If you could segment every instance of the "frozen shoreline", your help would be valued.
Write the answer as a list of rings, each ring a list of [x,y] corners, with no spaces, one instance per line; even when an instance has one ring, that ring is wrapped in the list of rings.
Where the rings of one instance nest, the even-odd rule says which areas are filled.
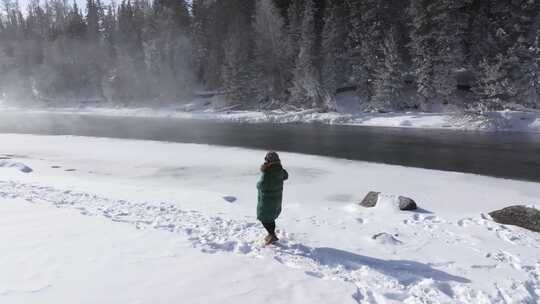
[[[368,298],[387,303],[494,303],[503,301],[533,303],[540,297],[540,261],[536,253],[540,247],[540,235],[517,227],[497,224],[486,213],[516,203],[539,204],[540,184],[467,174],[352,161],[290,153],[280,154],[292,178],[286,183],[284,211],[277,224],[284,246],[274,249],[261,248],[262,228],[254,216],[255,184],[263,151],[202,145],[70,136],[47,136],[0,134],[0,141],[4,144],[0,154],[10,162],[23,164],[33,170],[25,173],[14,167],[0,168],[0,205],[3,216],[0,220],[0,241],[4,258],[0,260],[0,301],[12,303],[44,303],[77,302],[89,303],[148,302],[170,303],[180,296],[189,303],[359,303]],[[423,209],[419,212],[398,212],[383,200],[378,207],[368,210],[357,205],[360,199],[371,189],[387,194],[413,197]],[[99,290],[92,299],[80,300],[80,293]],[[215,162],[225,156],[228,162]],[[234,203],[225,197],[235,197]]]
[[[218,111],[210,109],[197,109],[190,112],[183,109],[122,108],[89,107],[74,108],[33,108],[27,109],[12,107],[1,107],[0,111],[8,112],[49,113],[84,115],[99,115],[117,117],[175,118],[180,119],[192,119],[242,123],[276,123],[280,124],[301,123],[318,123],[334,125],[404,128],[437,129],[476,131],[484,131],[491,132],[495,131],[540,133],[540,111],[523,112],[519,111],[507,111],[491,112],[483,116],[469,114],[447,113],[400,112],[390,113],[340,113],[336,112],[320,113],[315,110],[307,110],[294,112],[274,111],[265,112],[249,111]]]

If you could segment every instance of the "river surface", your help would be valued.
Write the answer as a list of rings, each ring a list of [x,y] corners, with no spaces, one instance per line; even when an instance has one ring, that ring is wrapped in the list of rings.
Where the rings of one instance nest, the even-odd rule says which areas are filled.
[[[252,124],[169,118],[115,117],[107,116],[46,113],[0,112],[0,133],[17,133],[59,135],[74,135],[208,144],[294,152],[423,168],[463,172],[540,182],[540,134],[502,132],[498,133],[368,127],[327,125],[319,124]]]

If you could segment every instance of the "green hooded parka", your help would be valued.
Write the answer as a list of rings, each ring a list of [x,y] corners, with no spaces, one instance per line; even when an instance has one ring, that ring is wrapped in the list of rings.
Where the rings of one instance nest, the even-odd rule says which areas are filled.
[[[257,216],[258,220],[264,223],[270,223],[275,221],[281,213],[282,205],[283,182],[288,179],[288,172],[284,169],[282,167],[280,163],[275,163],[273,164],[263,165],[261,178],[257,184],[258,193]]]

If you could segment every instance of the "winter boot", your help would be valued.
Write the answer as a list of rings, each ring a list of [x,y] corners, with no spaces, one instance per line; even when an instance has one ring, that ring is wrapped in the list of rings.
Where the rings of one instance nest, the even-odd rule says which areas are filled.
[[[270,245],[275,243],[279,240],[275,234],[273,235],[268,235],[265,239],[265,245]]]

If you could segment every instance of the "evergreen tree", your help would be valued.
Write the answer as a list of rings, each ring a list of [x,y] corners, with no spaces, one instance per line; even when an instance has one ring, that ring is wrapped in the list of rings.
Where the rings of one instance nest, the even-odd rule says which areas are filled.
[[[365,104],[372,102],[375,94],[375,80],[378,68],[384,64],[384,51],[382,45],[384,45],[385,35],[390,27],[396,29],[396,33],[405,27],[405,22],[403,18],[403,14],[405,2],[397,2],[370,0],[365,0],[361,1],[354,1],[348,2],[348,29],[345,46],[348,65],[352,68],[350,73],[352,82],[356,84],[358,93]],[[399,52],[399,44],[402,42],[395,37]]]
[[[191,29],[192,53],[192,57],[196,79],[201,83],[208,86],[208,61],[210,50],[210,44],[208,40],[209,36],[208,32],[209,26],[209,22],[208,18],[210,14],[210,10],[203,0],[193,0],[192,5],[192,22]]]
[[[112,80],[111,86],[114,93],[112,99],[125,103],[136,103],[152,97],[152,93],[151,87],[147,77],[148,73],[143,46],[143,30],[144,24],[139,16],[144,15],[143,8],[139,2],[132,3],[123,1],[118,8],[118,37],[116,51],[118,55],[116,62],[116,72]]]
[[[461,14],[464,1],[442,0],[431,1],[423,0],[411,0],[409,11],[412,20],[411,43],[411,48],[417,78],[418,92],[423,99],[421,105],[424,110],[430,110],[435,103],[449,103],[457,87],[456,72],[462,65],[461,60],[463,56],[464,34],[465,18]]]
[[[86,18],[87,30],[87,39],[92,43],[97,44],[99,40],[100,30],[99,8],[95,0],[87,0],[86,8],[87,10]]]
[[[257,3],[254,22],[256,53],[256,65],[260,67],[261,75],[259,86],[267,97],[274,99],[285,99],[284,93],[287,87],[287,82],[290,78],[287,72],[287,70],[291,63],[289,60],[291,51],[287,42],[287,38],[285,30],[285,24],[282,16],[274,5],[272,0],[258,0]]]
[[[190,9],[187,0],[124,0],[118,6],[96,0],[87,0],[85,14],[73,1],[57,0],[32,0],[22,11],[15,0],[0,0],[0,96],[5,99],[46,102],[64,105],[88,101],[133,104],[152,102],[154,106],[190,100],[194,88],[223,93],[228,104],[246,108],[256,107],[260,101],[272,101],[274,106],[294,105],[301,108],[334,109],[337,90],[355,88],[364,109],[397,110],[408,108],[411,99],[423,110],[438,110],[444,104],[483,111],[519,107],[538,107],[540,102],[540,2],[518,0],[500,1],[466,0],[347,1],[281,0],[193,0]]]
[[[364,30],[362,14],[363,10],[361,1],[353,1],[348,2],[347,35],[345,43],[345,55],[350,67],[350,73],[349,77],[351,82],[355,84],[357,88],[357,93],[362,101],[366,102],[370,100],[369,87],[369,78],[367,68],[367,61],[363,54],[363,48],[365,48],[365,41],[363,38],[362,34]]]
[[[512,1],[508,7],[510,17],[502,20],[507,21],[503,24],[510,47],[507,52],[508,64],[506,68],[509,73],[509,77],[513,87],[517,89],[513,102],[529,107],[534,107],[538,102],[538,85],[540,81],[540,72],[538,68],[540,59],[540,51],[538,42],[540,27],[540,1]]]
[[[385,37],[382,47],[383,53],[383,59],[380,66],[376,70],[374,82],[374,107],[380,110],[399,109],[400,96],[403,91],[402,62],[400,56],[396,40],[396,33],[394,29],[390,29]]]
[[[226,41],[225,58],[225,64],[223,67],[223,85],[226,95],[228,103],[232,105],[237,105],[242,103],[254,105],[256,102],[258,97],[257,84],[253,82],[256,78],[253,68],[249,65],[253,64],[249,59],[250,54],[247,52],[247,48],[243,43],[242,39],[235,35],[231,35],[229,39]]]
[[[346,12],[344,1],[335,1],[327,10],[327,14],[324,28],[322,36],[322,50],[323,60],[321,72],[321,80],[324,87],[330,94],[334,94],[338,88],[348,85],[348,75],[350,75],[348,62],[344,53],[346,46],[347,33]]]
[[[302,18],[301,32],[298,52],[293,72],[293,81],[291,91],[291,103],[304,107],[321,107],[323,102],[320,89],[319,77],[315,63],[316,58],[315,49],[316,35],[315,31],[314,8],[314,4],[312,0],[306,0]]]
[[[478,96],[478,102],[473,104],[472,107],[483,109],[502,109],[507,103],[520,104],[529,107],[534,107],[538,99],[538,54],[537,39],[539,24],[540,4],[535,1],[529,2],[511,1],[506,4],[495,2],[479,2],[474,6],[479,13],[474,22],[474,30],[478,29],[481,33],[471,32],[472,41],[476,41],[470,51],[475,64],[479,68],[475,69],[477,81],[474,88]],[[497,98],[492,97],[495,90]]]
[[[301,39],[302,27],[302,18],[304,13],[304,9],[306,0],[294,0],[290,5],[287,11],[287,29],[292,56],[296,57],[299,52],[299,48]]]
[[[223,88],[226,93],[227,102],[230,104],[243,104],[247,107],[253,107],[257,105],[260,98],[260,94],[257,82],[260,78],[258,74],[255,59],[254,31],[252,22],[255,9],[254,3],[249,1],[237,0],[232,0],[227,3],[227,9],[231,12],[237,12],[236,18],[228,20],[228,38],[225,42],[225,61],[222,70]]]
[[[153,5],[153,12],[152,16],[149,20],[150,24],[145,41],[145,53],[152,75],[154,75],[154,83],[155,95],[160,96],[160,99],[171,101],[189,97],[192,86],[191,67],[190,57],[191,55],[191,48],[189,38],[191,18],[189,14],[186,1],[182,0],[156,0]]]
[[[480,62],[477,68],[477,83],[475,87],[475,91],[478,96],[478,101],[472,105],[473,109],[482,112],[489,110],[501,110],[504,104],[504,100],[508,98],[508,93],[512,91],[509,80],[508,75],[504,69],[505,61],[502,55],[500,54],[491,60],[484,59]]]

